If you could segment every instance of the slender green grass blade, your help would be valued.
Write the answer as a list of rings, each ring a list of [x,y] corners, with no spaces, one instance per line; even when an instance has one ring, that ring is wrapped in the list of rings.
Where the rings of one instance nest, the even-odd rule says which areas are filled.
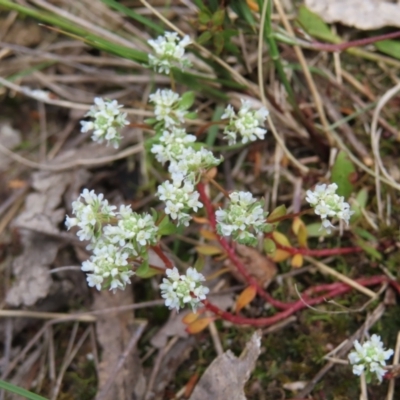
[[[164,30],[161,26],[155,23],[149,19],[137,13],[131,9],[118,2],[114,0],[100,0],[104,3],[110,7],[118,11],[144,25],[152,29],[156,32],[161,34],[165,31]]]
[[[19,395],[22,396],[27,399],[32,400],[47,400],[47,399],[41,396],[19,387],[7,382],[0,380],[0,388],[5,390]]]

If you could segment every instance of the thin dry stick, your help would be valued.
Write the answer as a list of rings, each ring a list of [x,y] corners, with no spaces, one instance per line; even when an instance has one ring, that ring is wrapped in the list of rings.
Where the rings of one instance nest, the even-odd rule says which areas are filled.
[[[362,375],[360,377],[360,381],[361,393],[360,400],[368,400],[368,396],[367,385],[365,375],[363,372]]]
[[[340,136],[333,130],[332,129],[331,134],[334,138],[339,148],[345,152],[349,159],[361,169],[365,172],[374,177],[378,176],[375,172],[363,164],[349,149],[344,143]],[[386,179],[385,177],[379,176],[380,181],[385,183],[397,189],[396,185],[390,180]]]
[[[49,377],[52,384],[56,379],[56,369],[54,341],[53,329],[52,325],[48,325],[48,328],[46,332],[47,339],[48,345],[48,353]]]
[[[72,351],[76,336],[78,331],[79,323],[75,322],[71,333],[67,348],[65,352],[60,370],[60,372],[57,378],[56,383],[53,389],[53,394],[51,397],[52,400],[56,399],[61,386],[63,376],[64,366],[66,365]]]
[[[223,348],[219,334],[214,321],[212,320],[208,326],[208,329],[211,335],[211,336],[217,355],[220,355],[224,353]],[[218,282],[218,283],[212,290],[213,293],[218,293],[220,289],[224,286],[225,283],[223,279]],[[212,314],[207,312],[207,316],[212,316],[210,315]]]
[[[38,341],[41,337],[47,330],[48,325],[46,323],[35,335],[27,344],[24,349],[20,352],[8,366],[8,368],[6,368],[1,376],[2,381],[3,380],[7,380],[6,379],[18,364],[21,361],[26,358],[26,356],[28,352]]]
[[[339,280],[352,287],[362,293],[372,298],[376,298],[377,294],[371,290],[359,284],[353,280],[342,274],[336,271],[325,264],[319,261],[318,261],[313,258],[308,256],[304,256],[304,259],[309,262],[316,266],[321,272],[333,276]]]
[[[399,363],[400,353],[400,330],[398,333],[393,361],[393,365],[395,365]],[[391,379],[389,383],[389,386],[387,395],[386,400],[393,400],[394,396],[395,386],[396,381],[395,379]]]
[[[20,196],[15,202],[9,210],[0,221],[0,235],[2,234],[5,229],[12,220],[22,205],[25,199],[27,192],[28,191],[24,189],[22,196],[19,194]]]
[[[379,101],[374,112],[371,127],[371,145],[373,152],[375,160],[386,179],[391,182],[391,186],[400,191],[400,184],[396,182],[393,178],[387,171],[383,164],[379,151],[380,132],[377,128],[378,121],[380,112],[384,106],[400,89],[400,82],[397,85],[385,93]]]
[[[96,317],[91,315],[79,314],[58,313],[48,312],[44,312],[24,310],[0,310],[0,318],[25,318],[48,319],[55,319],[59,322],[62,320],[73,320],[83,322],[96,322]]]
[[[142,143],[129,147],[122,151],[114,155],[90,159],[77,160],[61,164],[56,165],[36,163],[36,162],[29,160],[13,152],[4,146],[0,142],[0,152],[8,156],[17,162],[30,168],[49,171],[56,172],[60,172],[66,170],[72,169],[80,166],[84,166],[88,167],[93,166],[97,166],[107,164],[117,160],[125,158],[134,154],[140,153],[143,149]]]
[[[69,366],[79,350],[88,336],[90,332],[91,329],[89,326],[82,335],[75,347],[71,350],[66,352],[67,357],[63,363],[57,380],[55,388],[53,393],[52,400],[56,400],[58,395],[58,393],[61,387],[63,377],[68,367]]]
[[[90,22],[86,19],[81,18],[49,3],[47,1],[39,0],[31,0],[34,4],[38,5],[43,8],[49,10],[58,15],[70,21],[74,24],[80,26],[89,31],[103,38],[113,42],[132,49],[136,49],[139,47],[143,47],[140,41],[134,41],[137,43],[133,43],[133,38],[130,40],[126,39]]]
[[[309,69],[304,55],[300,46],[293,45],[296,55],[300,63],[308,85],[310,89],[321,121],[324,128],[325,133],[329,143],[332,145],[333,141],[329,133],[329,124],[326,117],[320,96],[317,89]],[[290,37],[295,39],[295,35],[293,30],[282,6],[280,0],[273,0],[283,24]]]
[[[40,101],[44,103],[66,108],[79,110],[86,111],[91,107],[91,105],[80,103],[62,100],[52,99],[49,97],[40,97],[36,94],[32,90],[24,88],[14,83],[13,83],[2,77],[0,77],[0,84],[12,90],[34,99]],[[155,114],[152,112],[139,109],[125,108],[121,108],[121,111],[123,111],[130,115],[135,115],[143,117],[151,117]]]
[[[113,368],[111,373],[105,384],[98,395],[96,396],[96,400],[100,400],[107,399],[107,395],[117,376],[124,364],[126,359],[133,349],[142,335],[145,328],[148,322],[142,322],[136,329],[131,338],[126,348],[121,356],[120,356],[118,361],[114,368]]]
[[[267,102],[264,88],[263,65],[262,58],[263,38],[267,6],[268,1],[265,1],[263,7],[260,25],[258,43],[258,77],[259,93],[262,103],[267,107]],[[270,128],[273,134],[275,139],[286,155],[291,162],[301,171],[305,174],[309,172],[309,168],[300,163],[291,153],[287,148],[283,140],[280,136],[277,131],[270,115],[267,116],[267,117]]]
[[[160,350],[155,361],[151,375],[146,389],[145,400],[149,399],[155,382],[156,377],[160,368],[162,361],[165,356],[171,349],[176,343],[179,339],[179,336],[175,335],[177,336],[172,337],[164,348]],[[100,399],[95,399],[98,400]]]
[[[10,360],[11,352],[12,339],[13,327],[13,322],[11,319],[7,319],[5,325],[4,334],[5,338],[4,343],[4,350],[2,359],[3,363],[1,364],[3,364],[2,368],[7,369]],[[3,400],[4,398],[5,391],[1,389],[0,394],[0,400]]]

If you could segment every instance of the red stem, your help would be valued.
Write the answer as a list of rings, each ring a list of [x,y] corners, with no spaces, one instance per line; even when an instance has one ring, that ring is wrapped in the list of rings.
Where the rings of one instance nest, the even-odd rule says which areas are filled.
[[[310,256],[320,257],[325,256],[340,255],[354,253],[363,251],[363,249],[359,247],[351,247],[328,249],[319,249],[321,250],[302,248],[298,248],[285,246],[275,242],[276,246],[280,249],[285,251],[293,255],[300,254]],[[269,236],[272,240],[273,240],[273,236]]]
[[[161,249],[159,244],[158,244],[154,246],[151,246],[151,248],[160,258],[164,263],[167,269],[171,269],[174,267],[170,260],[169,259]]]
[[[251,276],[248,272],[246,268],[237,256],[234,249],[231,246],[224,238],[219,235],[217,235],[218,240],[220,244],[226,252],[229,258],[250,285],[252,285],[257,288],[257,293],[268,302],[275,307],[283,310],[287,309],[292,305],[285,303],[281,302],[275,299],[266,292],[264,290],[258,283],[256,279]],[[211,227],[212,227],[215,233],[216,230],[216,222],[214,210],[212,205],[206,193],[204,184],[200,182],[197,186],[201,199],[204,205],[207,212]]]
[[[347,42],[338,44],[329,44],[318,42],[312,42],[311,44],[314,49],[318,50],[329,51],[333,52],[345,50],[352,47],[357,47],[366,45],[374,43],[380,41],[400,37],[400,31],[387,34],[380,35],[369,38],[361,39]]]
[[[322,285],[327,289],[330,286],[331,290],[321,296],[314,298],[309,298],[305,296],[301,299],[291,304],[290,307],[285,310],[270,317],[262,318],[248,318],[239,316],[222,310],[207,300],[202,301],[206,309],[223,319],[239,325],[249,325],[257,327],[263,327],[272,325],[288,317],[301,309],[321,303],[327,299],[349,292],[353,288],[341,282],[337,282],[330,285]],[[384,276],[375,276],[368,278],[363,278],[355,281],[364,286],[372,286],[389,280]]]

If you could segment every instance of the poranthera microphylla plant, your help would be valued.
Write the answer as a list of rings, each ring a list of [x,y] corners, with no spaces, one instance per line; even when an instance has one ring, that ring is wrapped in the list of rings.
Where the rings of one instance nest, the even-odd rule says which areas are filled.
[[[300,217],[301,213],[289,215],[282,205],[269,214],[265,211],[262,199],[255,199],[251,192],[241,191],[226,192],[212,177],[214,169],[223,162],[222,157],[214,154],[192,134],[186,132],[185,119],[195,116],[190,110],[196,96],[191,92],[180,94],[170,89],[157,89],[148,99],[154,107],[154,117],[146,121],[146,129],[154,132],[150,151],[158,162],[168,168],[170,178],[158,186],[156,196],[163,204],[163,210],[149,213],[136,213],[128,206],[122,205],[118,208],[109,204],[103,195],[84,189],[78,199],[72,203],[72,217],[67,216],[66,225],[68,229],[77,226],[79,239],[88,241],[93,254],[81,267],[86,272],[88,285],[97,289],[124,290],[134,274],[144,279],[159,274],[165,275],[159,288],[168,308],[178,310],[188,305],[195,314],[191,322],[199,318],[203,310],[211,311],[215,316],[237,324],[264,326],[273,324],[310,305],[318,304],[330,298],[349,292],[351,288],[342,282],[311,287],[303,292],[301,300],[286,303],[275,299],[251,276],[235,251],[235,243],[253,246],[265,239],[267,252],[281,251],[301,264],[303,255],[320,256],[343,254],[360,251],[359,247],[318,250],[312,250],[302,245],[306,239],[305,226]],[[216,239],[227,256],[246,280],[251,289],[279,311],[273,316],[265,318],[248,318],[219,309],[207,297],[209,290],[205,284],[206,278],[192,266],[182,273],[171,262],[159,245],[162,238],[174,233],[176,226],[189,226],[197,212],[205,213]],[[263,140],[267,132],[264,124],[269,112],[264,108],[254,109],[249,101],[243,100],[240,109],[236,111],[231,105],[227,106],[220,122],[224,126],[223,137],[231,144]],[[89,120],[82,121],[82,132],[93,131],[92,139],[100,143],[105,142],[117,148],[120,144],[122,128],[130,123],[116,100],[96,98],[88,113]],[[307,191],[305,199],[322,220],[321,232],[331,233],[335,228],[332,221],[343,221],[347,227],[353,212],[343,197],[336,194],[338,187],[335,183],[316,185],[315,189]],[[149,67],[160,73],[170,74],[173,67],[187,68],[191,64],[185,55],[185,48],[192,43],[188,36],[182,39],[175,33],[168,32],[154,40],[148,41],[153,51],[149,56]],[[374,372],[380,381],[384,375],[385,360],[392,354],[392,350],[384,351],[379,338],[375,335],[362,346],[356,341],[355,350],[349,357],[355,374],[365,373],[370,380]],[[298,236],[300,248],[291,247],[276,229],[277,222],[285,219],[293,219],[292,229]],[[225,202],[216,211],[205,186],[210,183],[225,195]],[[356,280],[358,284],[368,287],[388,280],[383,275]],[[165,264],[164,269],[149,263],[149,251],[155,252]],[[194,333],[195,329],[189,325],[188,330]]]

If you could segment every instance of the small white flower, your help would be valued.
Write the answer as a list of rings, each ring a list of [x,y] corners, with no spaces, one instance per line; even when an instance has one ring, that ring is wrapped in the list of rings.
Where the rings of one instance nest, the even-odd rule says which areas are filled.
[[[321,229],[325,229],[327,233],[330,233],[334,227],[328,218],[336,218],[344,221],[348,226],[351,215],[355,212],[350,210],[350,205],[344,201],[344,197],[337,195],[336,191],[338,188],[337,184],[333,183],[329,185],[323,184],[317,184],[314,191],[308,190],[306,193],[306,201],[314,208],[314,212],[322,218],[322,225]]]
[[[180,124],[184,122],[184,118],[187,113],[187,110],[180,107],[180,102],[181,98],[178,94],[169,89],[158,89],[157,91],[149,96],[149,101],[154,104],[154,113],[157,120],[163,122],[166,128],[173,127]]]
[[[166,270],[167,278],[164,278],[162,285],[160,283],[161,295],[165,300],[166,306],[170,309],[175,309],[178,311],[187,304],[191,306],[192,310],[195,311],[201,301],[205,299],[209,291],[208,288],[199,283],[205,280],[204,276],[191,267],[186,271],[186,275],[180,275],[176,267],[173,268]]]
[[[237,135],[241,134],[241,142],[244,144],[258,139],[263,140],[267,130],[262,127],[269,113],[264,107],[256,111],[251,110],[251,102],[241,99],[242,105],[237,115],[229,104],[221,118],[224,119],[229,119],[228,125],[225,127],[224,132],[225,137],[230,145],[235,144],[237,140]]]
[[[93,254],[90,258],[82,264],[82,271],[91,273],[87,275],[87,280],[90,287],[96,287],[98,291],[104,287],[114,291],[118,289],[124,290],[127,283],[130,283],[130,277],[134,274],[128,262],[129,253],[111,244],[100,242],[94,249]]]
[[[160,139],[160,143],[152,145],[151,152],[155,155],[157,160],[161,163],[178,161],[186,148],[192,143],[196,141],[196,137],[193,135],[187,134],[185,130],[180,128],[175,127],[171,127],[170,130],[164,130]]]
[[[76,218],[71,218],[67,215],[65,223],[68,230],[69,229],[74,226],[78,226],[80,229],[77,234],[80,240],[95,240],[100,234],[103,222],[108,222],[115,215],[114,211],[117,207],[108,205],[108,201],[103,199],[103,194],[96,195],[94,191],[89,191],[88,189],[84,189],[78,199],[72,203],[72,211]]]
[[[253,230],[257,234],[262,232],[269,228],[265,220],[267,215],[267,213],[263,211],[262,203],[253,198],[252,193],[240,191],[231,193],[229,197],[231,201],[227,209],[225,210],[220,209],[216,211],[217,231],[220,235],[227,236],[232,236],[233,239],[242,244],[255,245],[257,244],[257,237],[250,231]]]
[[[108,225],[104,227],[104,238],[111,243],[116,244],[122,247],[127,246],[130,248],[133,256],[144,255],[141,253],[146,251],[147,246],[156,244],[158,228],[155,224],[151,214],[138,214],[132,211],[129,206],[121,206],[119,211],[117,214],[118,220],[117,225]]]
[[[101,143],[106,140],[108,145],[110,143],[116,148],[118,148],[122,138],[120,132],[123,127],[129,124],[129,122],[126,118],[126,113],[121,113],[120,108],[123,106],[118,104],[117,100],[107,100],[97,97],[94,100],[94,104],[85,116],[93,118],[93,121],[81,121],[81,132],[87,132],[93,130],[92,140]]]
[[[373,375],[375,374],[379,382],[381,382],[386,372],[384,368],[386,364],[386,360],[390,358],[393,354],[393,349],[384,350],[380,336],[373,334],[369,340],[365,341],[362,345],[356,340],[354,343],[355,350],[348,354],[349,363],[353,365],[353,373],[356,375],[360,375],[364,372],[368,383],[370,382]]]
[[[198,199],[200,194],[196,191],[195,191],[192,183],[188,181],[184,182],[183,187],[179,181],[170,182],[169,180],[158,186],[157,196],[166,203],[165,212],[167,214],[174,220],[178,220],[178,225],[182,224],[187,227],[191,218],[187,212],[191,209],[195,211],[204,206]]]
[[[160,36],[154,40],[152,39],[148,41],[149,45],[153,48],[155,54],[149,54],[149,65],[155,70],[159,72],[168,74],[173,66],[178,66],[182,68],[189,67],[191,64],[189,60],[185,57],[185,47],[192,43],[190,37],[186,35],[183,39],[180,40],[178,34],[175,32],[165,32],[164,36]]]

